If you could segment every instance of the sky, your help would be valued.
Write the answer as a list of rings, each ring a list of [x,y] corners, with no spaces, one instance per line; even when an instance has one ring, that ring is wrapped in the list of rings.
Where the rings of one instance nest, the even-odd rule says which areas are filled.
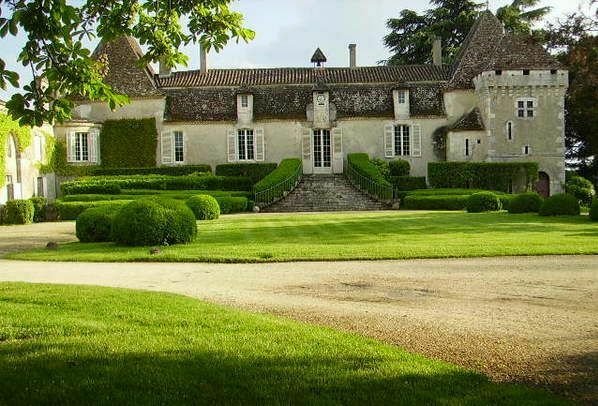
[[[234,9],[245,15],[245,26],[256,31],[256,38],[248,44],[243,42],[229,44],[219,53],[210,53],[207,64],[211,68],[239,68],[309,66],[311,57],[316,48],[320,47],[329,60],[327,66],[348,66],[348,44],[357,43],[357,63],[361,66],[376,65],[378,61],[388,58],[389,55],[382,42],[382,38],[388,33],[385,23],[388,18],[396,17],[402,9],[407,8],[419,11],[429,8],[428,0],[237,0],[232,4]],[[29,78],[27,69],[15,63],[18,54],[23,42],[22,37],[16,38],[8,37],[2,39],[0,45],[0,54],[9,69],[16,69],[25,78]],[[541,0],[539,4],[553,7],[549,20],[577,9],[584,0]],[[183,50],[190,57],[189,66],[177,70],[197,69],[199,64],[199,50],[197,46],[190,45]],[[489,0],[489,6],[492,11],[511,2],[511,0]],[[0,99],[7,100],[15,90],[10,88],[6,90],[0,90]]]

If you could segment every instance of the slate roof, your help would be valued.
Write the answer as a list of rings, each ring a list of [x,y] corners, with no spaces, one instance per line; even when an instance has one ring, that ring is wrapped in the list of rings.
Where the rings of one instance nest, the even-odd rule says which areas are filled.
[[[477,107],[465,114],[451,126],[449,128],[450,131],[458,132],[461,131],[481,131],[485,130],[480,110]]]

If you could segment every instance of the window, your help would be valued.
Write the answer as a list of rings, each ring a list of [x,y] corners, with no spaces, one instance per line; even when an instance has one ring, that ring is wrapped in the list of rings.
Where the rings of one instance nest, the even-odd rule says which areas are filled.
[[[536,104],[535,99],[517,99],[517,118],[531,118],[535,117]]]
[[[180,163],[184,162],[184,136],[183,132],[179,131],[175,131],[174,134],[174,151],[175,161],[176,163]]]
[[[525,145],[523,148],[523,154],[526,155],[530,155],[531,153],[531,147],[529,145]]]
[[[404,90],[399,90],[398,93],[398,104],[405,104],[406,102],[406,91]]]
[[[37,177],[36,180],[36,196],[42,197],[43,195],[44,197],[44,184],[43,177]]]
[[[84,162],[89,161],[89,153],[88,136],[88,132],[76,132],[74,135],[73,160],[75,162]]]
[[[406,125],[399,125],[394,127],[395,147],[395,156],[409,156],[411,144],[410,139],[410,126]]]
[[[465,140],[465,156],[469,156],[470,154],[470,149],[469,140],[467,137]]]
[[[238,150],[238,160],[242,161],[247,159],[247,161],[254,160],[254,133],[252,129],[239,129],[238,132],[238,138],[237,142]]]
[[[523,70],[523,75],[530,75],[530,70]]]
[[[499,75],[498,76],[502,75],[502,70],[495,70],[495,75]]]
[[[506,135],[508,140],[511,141],[513,140],[514,135],[513,126],[513,122],[509,121],[506,124]]]
[[[246,94],[240,96],[240,100],[241,108],[245,108],[245,109],[249,107],[249,104],[248,95],[244,95]]]

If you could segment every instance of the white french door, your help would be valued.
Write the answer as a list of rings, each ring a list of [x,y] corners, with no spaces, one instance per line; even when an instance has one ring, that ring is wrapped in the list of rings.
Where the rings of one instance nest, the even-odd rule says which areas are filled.
[[[313,165],[315,174],[328,174],[332,173],[332,162],[331,139],[330,130],[320,129],[315,129],[313,132]]]

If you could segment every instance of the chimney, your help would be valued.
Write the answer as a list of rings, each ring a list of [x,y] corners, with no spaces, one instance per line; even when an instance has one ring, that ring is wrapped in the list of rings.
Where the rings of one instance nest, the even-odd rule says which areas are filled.
[[[357,62],[356,57],[357,59],[356,51],[357,45],[355,44],[349,44],[349,65],[351,68],[355,68],[357,66]]]
[[[200,72],[203,73],[207,73],[208,69],[208,57],[206,49],[202,46],[200,44]]]
[[[437,36],[433,38],[432,56],[433,64],[438,66],[442,65],[442,45],[441,38]]]
[[[171,72],[171,68],[162,60],[160,60],[159,63],[159,76],[162,77],[166,77],[170,76]]]

